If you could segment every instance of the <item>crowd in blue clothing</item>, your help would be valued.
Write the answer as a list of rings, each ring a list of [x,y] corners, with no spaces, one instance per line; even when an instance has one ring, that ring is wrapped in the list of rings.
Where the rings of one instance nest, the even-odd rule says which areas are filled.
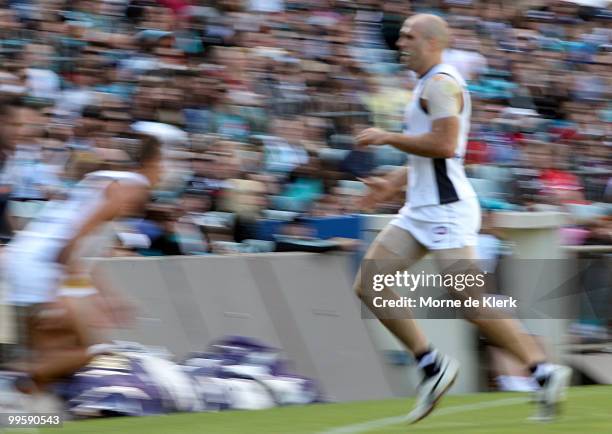
[[[250,250],[274,248],[257,242],[262,221],[353,215],[360,212],[359,199],[365,188],[356,178],[377,175],[407,162],[407,156],[391,147],[354,151],[354,133],[372,124],[388,129],[401,129],[403,109],[416,78],[398,64],[395,43],[403,18],[418,11],[442,14],[451,25],[455,39],[444,60],[455,65],[467,79],[474,103],[466,166],[485,208],[522,210],[561,209],[574,214],[573,228],[584,232],[571,243],[611,243],[612,163],[610,81],[612,10],[579,5],[569,1],[526,1],[520,2],[449,0],[382,1],[378,0],[194,1],[114,0],[69,2],[58,0],[10,0],[0,2],[0,94],[21,97],[19,145],[0,175],[2,206],[8,208],[10,227],[0,228],[4,235],[21,228],[49,198],[57,197],[84,172],[115,159],[113,136],[130,129],[154,135],[164,143],[169,169],[143,224],[136,228],[156,238],[149,244],[124,236],[124,250],[154,253],[198,253],[240,249],[246,240]],[[372,211],[392,213],[400,207],[404,198],[397,197]]]

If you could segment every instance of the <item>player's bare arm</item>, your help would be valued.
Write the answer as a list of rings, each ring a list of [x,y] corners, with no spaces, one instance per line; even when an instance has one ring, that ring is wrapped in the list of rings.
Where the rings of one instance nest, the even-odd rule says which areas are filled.
[[[454,156],[458,138],[460,125],[459,114],[463,105],[461,89],[458,83],[450,77],[440,74],[432,78],[420,101],[421,107],[427,111],[433,120],[431,131],[420,135],[411,135],[389,132],[376,128],[366,129],[357,136],[357,145],[361,147],[372,145],[376,146],[388,144],[402,151],[427,158],[450,158]]]
[[[137,185],[121,185],[114,183],[107,188],[106,195],[106,199],[92,215],[88,218],[80,229],[71,240],[67,243],[58,256],[57,260],[58,264],[67,265],[70,261],[73,253],[81,240],[91,234],[103,224],[116,218],[130,215],[140,208],[148,196],[147,190],[141,186]]]

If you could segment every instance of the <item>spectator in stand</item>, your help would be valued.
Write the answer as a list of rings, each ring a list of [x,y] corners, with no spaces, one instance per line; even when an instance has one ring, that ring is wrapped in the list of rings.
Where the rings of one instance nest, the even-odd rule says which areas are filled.
[[[484,191],[502,206],[529,209],[535,203],[589,201],[600,211],[612,167],[607,137],[612,133],[609,73],[612,37],[606,12],[595,8],[588,14],[569,2],[522,2],[518,4],[388,0],[382,4],[371,2],[222,1],[210,7],[184,1],[72,2],[35,1],[36,9],[22,7],[23,2],[3,2],[0,7],[0,95],[10,92],[20,94],[38,120],[26,120],[32,141],[52,163],[37,161],[36,177],[51,173],[65,178],[68,150],[83,151],[114,147],[111,139],[131,129],[151,133],[163,141],[165,155],[192,153],[190,157],[168,157],[170,172],[157,195],[181,208],[184,187],[197,190],[212,198],[211,212],[217,212],[222,197],[229,194],[229,178],[264,182],[266,206],[285,212],[314,206],[314,213],[356,212],[351,196],[345,194],[339,181],[355,180],[361,171],[376,173],[382,166],[404,164],[403,156],[384,148],[359,155],[350,152],[352,131],[366,120],[392,131],[400,131],[404,114],[395,110],[410,99],[415,77],[400,69],[395,44],[400,23],[410,14],[427,10],[447,17],[454,34],[453,46],[444,57],[463,71],[473,97],[473,121],[466,160],[474,177],[484,177],[480,185],[497,191]],[[542,142],[555,146],[555,155],[567,145],[578,152],[561,167],[537,166]],[[402,201],[392,198],[377,211],[395,213]],[[318,185],[304,204],[296,204],[295,197],[304,197],[305,185]],[[309,165],[318,167],[306,176],[299,172]]]
[[[566,156],[559,152],[559,149],[553,150],[551,147],[544,151],[544,159],[548,162],[547,167],[540,172],[539,179],[543,187],[542,195],[550,198],[553,204],[562,205],[574,203],[585,203],[583,192],[583,187],[578,177],[567,170]]]

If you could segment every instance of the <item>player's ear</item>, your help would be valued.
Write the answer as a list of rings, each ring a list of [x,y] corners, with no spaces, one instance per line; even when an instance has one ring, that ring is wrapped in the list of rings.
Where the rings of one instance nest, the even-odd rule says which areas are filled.
[[[444,43],[441,39],[437,37],[429,38],[430,46],[432,49],[432,51],[441,51],[445,50]]]

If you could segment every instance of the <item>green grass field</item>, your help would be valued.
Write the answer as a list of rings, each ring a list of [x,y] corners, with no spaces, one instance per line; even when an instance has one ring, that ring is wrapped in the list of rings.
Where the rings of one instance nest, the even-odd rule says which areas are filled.
[[[262,411],[181,414],[157,417],[109,419],[66,423],[63,428],[49,428],[41,431],[81,434],[189,434],[193,433],[228,434],[297,434],[314,433],[318,434],[393,433],[513,434],[532,433],[542,434],[575,433],[612,433],[612,386],[590,386],[570,389],[562,417],[555,422],[539,423],[527,420],[533,409],[526,394],[510,393],[487,393],[446,397],[434,413],[426,419],[415,425],[407,425],[400,420],[412,406],[413,399],[399,399],[280,408]]]

